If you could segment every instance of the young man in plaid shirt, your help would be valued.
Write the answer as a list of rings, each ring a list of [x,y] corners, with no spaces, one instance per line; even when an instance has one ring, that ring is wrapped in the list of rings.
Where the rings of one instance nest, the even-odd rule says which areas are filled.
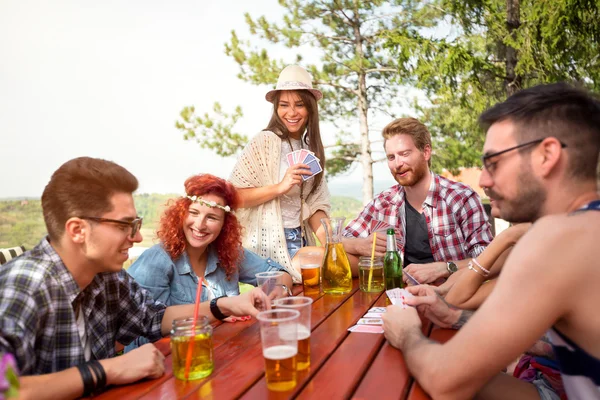
[[[387,125],[382,133],[389,168],[398,185],[384,191],[378,195],[367,205],[356,219],[350,222],[344,231],[344,245],[354,269],[357,264],[357,257],[371,255],[373,229],[381,220],[395,228],[399,249],[404,255],[405,269],[421,283],[428,283],[448,276],[460,268],[467,267],[468,259],[478,256],[493,239],[485,211],[478,195],[470,187],[430,172],[432,150],[430,133],[424,125],[414,118],[400,118]],[[384,255],[386,248],[386,237],[382,230],[377,236],[376,255]]]
[[[21,374],[20,393],[24,398],[46,399],[69,399],[92,394],[106,385],[130,383],[144,378],[158,378],[164,372],[163,355],[153,344],[147,344],[122,356],[115,357],[115,341],[126,345],[140,335],[156,340],[169,333],[174,319],[193,316],[194,304],[167,307],[153,300],[152,296],[135,282],[122,267],[128,256],[128,249],[143,239],[140,233],[141,219],[137,215],[132,195],[138,186],[137,179],[123,167],[108,161],[84,157],[68,161],[54,173],[42,196],[42,206],[48,235],[33,249],[0,268],[0,352],[14,354]],[[219,315],[255,315],[258,311],[255,306],[269,307],[269,299],[258,288],[239,296],[219,299],[218,304],[201,303],[199,313],[213,319],[213,310]]]

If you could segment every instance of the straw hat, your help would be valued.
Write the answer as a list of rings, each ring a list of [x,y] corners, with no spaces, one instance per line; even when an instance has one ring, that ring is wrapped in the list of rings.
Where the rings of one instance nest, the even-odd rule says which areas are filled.
[[[272,103],[275,95],[277,91],[286,90],[307,90],[313,94],[318,102],[323,97],[322,92],[316,89],[313,89],[311,77],[305,69],[297,65],[290,65],[282,70],[279,76],[276,88],[268,92],[265,96],[266,100]]]

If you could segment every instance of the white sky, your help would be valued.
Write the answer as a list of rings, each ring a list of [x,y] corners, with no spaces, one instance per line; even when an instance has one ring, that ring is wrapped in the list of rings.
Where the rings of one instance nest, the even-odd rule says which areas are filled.
[[[224,54],[224,46],[234,28],[243,39],[249,39],[243,13],[249,11],[254,17],[265,15],[277,18],[283,10],[275,0],[163,0],[0,0],[0,197],[40,196],[53,171],[69,159],[80,156],[100,157],[114,161],[130,170],[140,181],[140,192],[181,193],[185,178],[205,171],[226,178],[236,160],[232,158],[223,159],[189,141],[184,141],[174,124],[183,106],[194,105],[197,111],[210,111],[214,102],[219,101],[227,111],[240,104],[246,117],[237,125],[243,133],[252,136],[267,125],[272,107],[263,98],[270,86],[257,87],[237,80],[238,65]],[[385,164],[375,168],[375,179],[393,182]],[[359,166],[352,175],[336,179],[332,182],[362,181]],[[333,142],[334,130],[321,128],[325,144]],[[306,58],[319,57],[307,53]]]

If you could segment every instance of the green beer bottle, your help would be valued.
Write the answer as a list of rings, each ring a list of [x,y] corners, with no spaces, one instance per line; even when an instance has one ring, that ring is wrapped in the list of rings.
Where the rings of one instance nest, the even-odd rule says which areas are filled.
[[[395,288],[403,288],[404,284],[402,278],[402,261],[398,252],[396,243],[395,232],[393,228],[387,229],[387,242],[386,253],[384,259],[384,266],[385,288],[387,290]]]

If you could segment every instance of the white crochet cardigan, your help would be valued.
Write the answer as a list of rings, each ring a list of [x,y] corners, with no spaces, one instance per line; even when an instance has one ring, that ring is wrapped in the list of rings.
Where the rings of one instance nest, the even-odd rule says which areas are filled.
[[[245,229],[243,240],[243,245],[264,258],[270,257],[285,267],[295,282],[301,282],[301,276],[292,266],[284,234],[283,221],[280,206],[279,197],[255,207],[237,210],[236,214],[241,224]],[[262,131],[249,142],[240,156],[229,179],[232,184],[239,188],[246,188],[261,187],[279,183],[279,171],[281,152],[281,138],[273,132],[267,131]],[[302,221],[306,239],[309,245],[315,244],[311,228],[308,223],[308,218],[320,209],[330,216],[330,196],[327,185],[326,180],[322,179],[321,184],[303,203],[302,214],[305,221]]]

